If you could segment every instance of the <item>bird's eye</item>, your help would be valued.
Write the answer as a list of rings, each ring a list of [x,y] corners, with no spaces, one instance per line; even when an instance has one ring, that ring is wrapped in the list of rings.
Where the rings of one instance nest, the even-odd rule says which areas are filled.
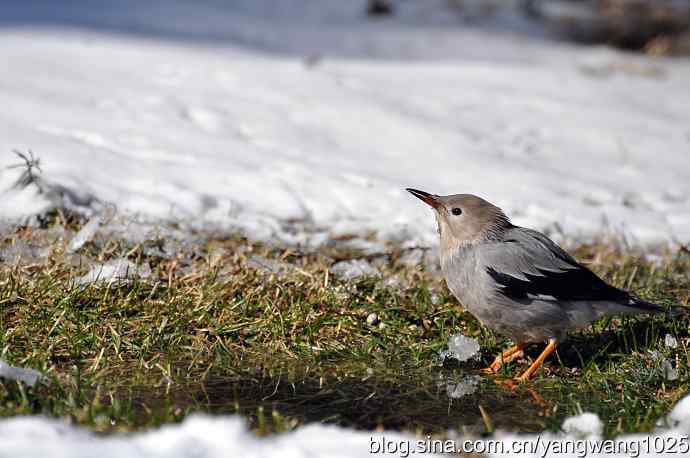
[[[451,212],[453,215],[458,216],[462,214],[462,209],[457,207],[456,207],[452,209]]]

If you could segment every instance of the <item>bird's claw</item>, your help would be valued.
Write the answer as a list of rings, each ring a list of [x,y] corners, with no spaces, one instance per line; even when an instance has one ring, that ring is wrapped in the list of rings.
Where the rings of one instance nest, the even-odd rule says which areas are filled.
[[[480,373],[488,375],[491,375],[497,373],[502,365],[502,361],[497,357],[489,366],[480,370]]]
[[[480,373],[488,375],[496,374],[505,363],[511,362],[524,356],[524,352],[520,349],[508,351],[501,354],[497,356],[491,364],[487,367],[480,370]]]
[[[519,385],[519,383],[517,383],[515,379],[509,378],[510,379],[497,380],[493,382],[502,387],[510,390],[513,391],[517,389]]]

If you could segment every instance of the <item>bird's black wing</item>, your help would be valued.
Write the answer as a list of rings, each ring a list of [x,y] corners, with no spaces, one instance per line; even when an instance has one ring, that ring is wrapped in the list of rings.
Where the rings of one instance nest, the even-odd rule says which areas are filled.
[[[482,252],[487,272],[496,283],[500,294],[515,299],[523,299],[533,296],[549,296],[559,300],[576,301],[610,301],[634,308],[652,311],[659,311],[663,310],[660,306],[637,299],[626,292],[607,284],[586,267],[580,264],[543,234],[532,230],[516,227],[507,231],[501,243],[493,244]]]

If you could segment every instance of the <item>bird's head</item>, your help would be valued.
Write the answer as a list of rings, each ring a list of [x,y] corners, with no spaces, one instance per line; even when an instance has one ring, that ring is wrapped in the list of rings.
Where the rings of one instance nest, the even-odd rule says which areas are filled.
[[[469,194],[460,194],[441,196],[414,189],[408,188],[406,190],[427,204],[434,210],[441,240],[441,250],[447,250],[459,247],[471,245],[494,238],[512,225],[501,209],[479,197]]]

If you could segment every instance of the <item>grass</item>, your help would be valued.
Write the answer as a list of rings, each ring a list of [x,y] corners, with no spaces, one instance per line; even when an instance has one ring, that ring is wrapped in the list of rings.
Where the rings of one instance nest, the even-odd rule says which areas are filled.
[[[6,236],[1,246],[4,261],[0,266],[0,357],[17,366],[37,368],[48,378],[34,387],[0,379],[0,416],[39,414],[61,417],[102,432],[139,430],[178,420],[193,412],[237,413],[246,417],[251,428],[259,434],[288,431],[303,423],[321,421],[359,428],[379,428],[442,434],[450,428],[479,435],[497,428],[528,432],[559,429],[564,417],[588,410],[601,415],[607,436],[650,430],[688,390],[688,319],[663,317],[603,320],[565,340],[535,380],[512,391],[493,382],[518,374],[542,349],[537,345],[528,348],[526,359],[509,365],[497,377],[483,377],[477,392],[458,399],[449,398],[445,387],[475,373],[509,342],[479,326],[470,314],[463,312],[435,273],[405,262],[406,251],[391,245],[384,255],[366,255],[342,240],[312,252],[270,247],[235,236],[190,233],[192,242],[176,246],[171,257],[163,253],[164,240],[126,241],[115,236],[98,236],[73,254],[67,251],[68,238],[83,222],[58,215],[44,221],[42,227],[23,227]],[[615,249],[611,243],[580,246],[574,253],[610,283],[662,304],[688,304],[690,285],[690,255],[682,250],[652,264],[636,253]],[[151,276],[126,282],[80,285],[74,281],[96,264],[123,257],[137,264],[151,266]],[[438,354],[456,332],[478,338],[482,348],[480,360],[441,365]],[[366,257],[382,271],[383,278],[346,282],[327,273],[334,261]],[[279,262],[279,274],[268,272],[254,261],[256,255]],[[678,380],[665,380],[662,364],[665,358],[678,370]],[[664,345],[666,333],[678,338],[676,349]],[[19,260],[11,254],[18,250],[24,254]]]

